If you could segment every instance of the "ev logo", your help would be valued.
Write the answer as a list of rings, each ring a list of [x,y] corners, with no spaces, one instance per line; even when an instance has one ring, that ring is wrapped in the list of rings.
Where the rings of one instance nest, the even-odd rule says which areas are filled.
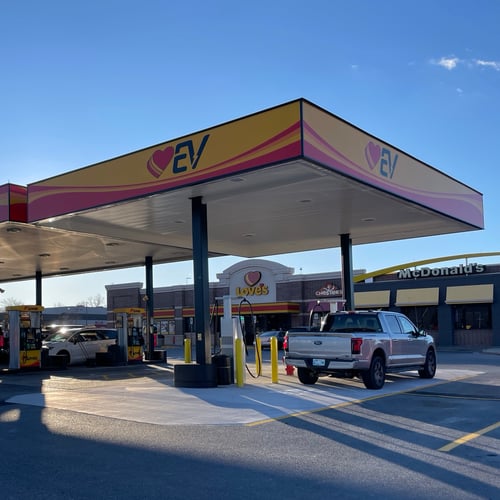
[[[394,174],[398,158],[398,153],[392,155],[390,150],[384,147],[382,148],[377,144],[370,141],[365,148],[365,157],[370,168],[372,171],[378,164],[380,175],[392,179]]]
[[[162,150],[157,150],[152,154],[147,163],[147,169],[154,177],[159,178],[161,174],[165,171],[173,159],[172,167],[172,174],[185,173],[188,169],[195,170],[209,138],[209,133],[202,138],[202,139],[197,149],[192,140],[186,140],[175,145],[175,147],[169,146]]]

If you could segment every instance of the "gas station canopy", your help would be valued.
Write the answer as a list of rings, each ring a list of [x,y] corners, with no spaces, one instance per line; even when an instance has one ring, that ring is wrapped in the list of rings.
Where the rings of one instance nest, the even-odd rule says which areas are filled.
[[[340,246],[339,234],[348,234],[354,245],[484,229],[482,194],[302,98],[270,109],[154,146],[25,186],[7,184],[0,187],[0,282],[30,279],[37,275],[53,276],[144,265],[145,256],[151,257],[155,264],[193,259],[192,198],[201,198],[207,209],[209,256],[233,255],[247,258],[336,247]]]

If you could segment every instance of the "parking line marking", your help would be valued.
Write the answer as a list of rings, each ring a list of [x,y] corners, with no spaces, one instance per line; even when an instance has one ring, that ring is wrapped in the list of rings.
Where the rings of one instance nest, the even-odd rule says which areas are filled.
[[[258,420],[244,424],[245,426],[250,427],[301,416],[335,409],[363,403],[370,401],[387,397],[413,393],[413,392],[433,387],[474,377],[476,374],[473,375],[467,374],[448,380],[433,381],[417,388],[414,388],[374,395],[342,402],[327,406],[306,410],[296,412],[279,416],[280,417],[272,417]]]
[[[459,446],[479,437],[499,427],[500,427],[500,421],[491,425],[472,433],[467,434],[461,437],[438,449],[438,451],[447,452]]]

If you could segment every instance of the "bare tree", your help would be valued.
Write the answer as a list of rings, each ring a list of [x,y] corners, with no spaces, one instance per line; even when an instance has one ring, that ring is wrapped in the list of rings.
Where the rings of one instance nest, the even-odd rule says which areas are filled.
[[[4,309],[9,306],[14,306],[23,305],[24,303],[16,298],[10,297],[1,300],[2,308],[2,310],[6,310]]]
[[[78,303],[77,306],[95,307],[99,307],[104,305],[105,301],[103,296],[102,294],[98,294],[92,297],[89,297],[84,301]]]

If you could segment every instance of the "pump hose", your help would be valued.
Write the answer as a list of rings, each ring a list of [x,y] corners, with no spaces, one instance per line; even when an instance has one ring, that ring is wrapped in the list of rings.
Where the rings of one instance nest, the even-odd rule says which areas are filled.
[[[245,352],[248,356],[248,347],[246,341],[246,328],[244,318],[242,322],[241,318],[243,317],[241,313],[243,303],[247,303],[250,310],[250,314],[251,320],[253,317],[253,309],[251,303],[244,297],[240,302],[238,310],[238,315],[242,332],[243,339],[243,343],[245,347]],[[258,378],[262,373],[253,374],[249,367],[247,363],[245,363],[246,370],[252,378]],[[262,361],[259,356],[260,356],[259,350],[256,345],[255,350],[255,355],[258,362],[257,365],[262,367]],[[255,331],[253,331],[253,335],[255,338]]]

